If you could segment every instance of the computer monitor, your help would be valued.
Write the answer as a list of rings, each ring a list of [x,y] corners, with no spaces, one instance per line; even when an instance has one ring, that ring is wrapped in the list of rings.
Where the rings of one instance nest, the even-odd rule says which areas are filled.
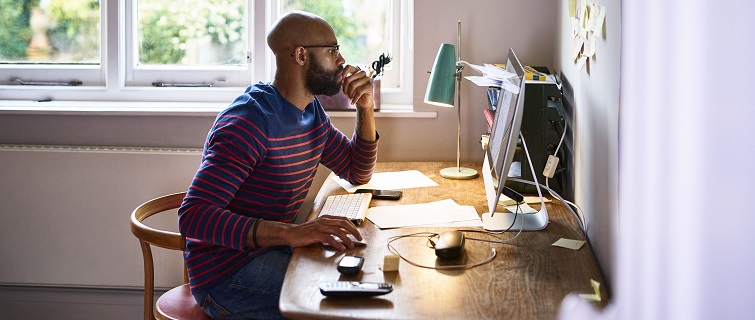
[[[483,226],[486,230],[499,231],[511,229],[516,230],[542,230],[547,224],[547,214],[539,187],[537,189],[541,199],[541,210],[534,214],[521,214],[505,212],[496,212],[509,173],[520,136],[520,130],[524,111],[525,89],[525,76],[523,67],[511,48],[508,53],[506,64],[506,71],[516,75],[508,79],[515,88],[508,88],[504,83],[500,91],[494,119],[484,160],[483,171],[489,212],[482,214]],[[522,136],[522,141],[526,152],[526,144]]]

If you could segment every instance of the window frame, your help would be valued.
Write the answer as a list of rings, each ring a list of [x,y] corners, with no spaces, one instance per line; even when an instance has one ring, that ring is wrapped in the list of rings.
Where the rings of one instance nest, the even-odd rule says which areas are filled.
[[[245,78],[242,85],[219,84],[210,88],[198,88],[154,87],[149,85],[134,85],[133,78],[128,79],[130,59],[127,53],[135,54],[135,47],[128,42],[136,35],[131,28],[136,28],[133,18],[134,1],[102,0],[100,5],[101,15],[101,66],[76,66],[26,65],[19,67],[12,65],[0,65],[0,100],[10,100],[103,101],[121,101],[220,102],[227,103],[235,98],[247,85],[262,81],[272,81],[275,69],[274,59],[265,42],[267,30],[277,17],[273,9],[277,7],[277,0],[267,0],[263,1],[247,0],[248,16],[247,27],[250,47],[247,52],[250,60],[241,77]],[[413,1],[391,0],[393,4],[393,28],[398,28],[398,37],[394,39],[401,58],[392,71],[400,75],[400,88],[382,88],[381,99],[383,106],[389,109],[411,109],[412,99],[413,38],[412,33]],[[24,86],[7,83],[17,77],[25,80],[54,81],[81,80],[84,84],[80,86]],[[181,77],[188,82],[203,82],[225,77],[227,82],[233,78],[222,72],[203,70],[189,77]],[[145,73],[165,72],[169,69],[151,70],[156,68],[144,68],[141,72]],[[76,80],[65,77],[74,73]],[[137,80],[144,84],[150,80]]]
[[[137,9],[139,0],[125,1],[123,13],[125,25],[123,30],[128,30],[121,39],[125,40],[123,44],[125,48],[124,82],[126,87],[142,88],[151,86],[153,82],[178,83],[193,83],[198,84],[216,82],[213,86],[230,87],[245,87],[251,80],[252,68],[251,45],[253,41],[253,29],[250,25],[250,17],[254,15],[254,9],[253,0],[244,0],[247,10],[245,22],[247,29],[247,34],[246,38],[247,46],[244,50],[245,54],[246,66],[221,66],[205,67],[183,66],[137,66],[136,62],[139,54],[138,42],[134,39],[138,33]]]

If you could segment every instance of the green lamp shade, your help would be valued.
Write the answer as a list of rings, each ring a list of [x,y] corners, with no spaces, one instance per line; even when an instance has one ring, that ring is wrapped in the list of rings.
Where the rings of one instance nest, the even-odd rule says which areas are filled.
[[[438,51],[431,73],[430,79],[428,83],[425,95],[424,102],[430,104],[447,107],[453,107],[454,105],[456,62],[456,55],[454,45],[446,43],[442,43]]]

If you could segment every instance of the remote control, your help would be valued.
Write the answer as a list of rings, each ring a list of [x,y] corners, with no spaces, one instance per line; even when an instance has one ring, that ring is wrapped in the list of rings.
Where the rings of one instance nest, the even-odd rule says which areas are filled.
[[[393,288],[393,285],[389,283],[376,283],[352,281],[336,281],[334,282],[327,282],[319,284],[320,292],[324,295],[330,297],[339,297],[343,298],[356,297],[368,297],[386,294],[392,292]]]

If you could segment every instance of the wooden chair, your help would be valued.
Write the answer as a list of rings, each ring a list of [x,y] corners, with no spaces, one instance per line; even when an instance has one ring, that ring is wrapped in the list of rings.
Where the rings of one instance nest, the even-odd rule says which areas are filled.
[[[180,233],[155,229],[144,224],[144,220],[153,215],[178,208],[181,204],[186,193],[182,192],[163,196],[146,202],[137,207],[131,214],[131,231],[139,240],[142,249],[144,262],[144,319],[210,319],[196,302],[190,292],[188,281],[188,274],[184,265],[184,284],[170,290],[159,297],[157,301],[153,306],[154,292],[154,268],[151,245],[173,250],[184,251],[186,240]],[[156,306],[157,313],[154,312]]]

